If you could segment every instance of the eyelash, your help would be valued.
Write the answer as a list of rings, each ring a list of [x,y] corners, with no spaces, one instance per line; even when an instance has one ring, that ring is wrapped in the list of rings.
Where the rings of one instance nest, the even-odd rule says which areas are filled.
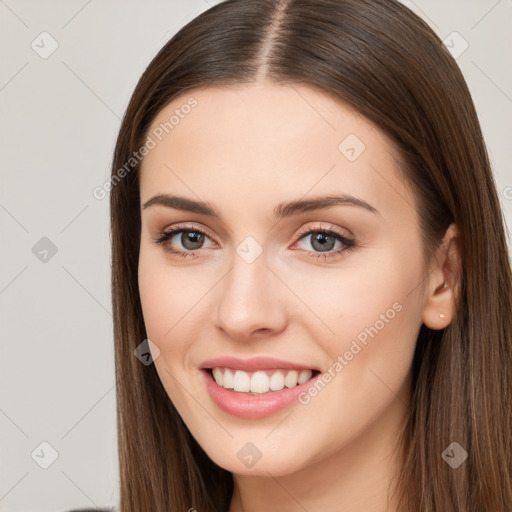
[[[321,258],[325,261],[337,255],[344,253],[344,255],[354,249],[358,246],[355,240],[347,237],[333,228],[316,228],[309,226],[298,231],[296,243],[308,235],[320,233],[333,236],[345,246],[340,249],[331,251],[324,253],[315,253],[312,251],[307,251],[307,257],[317,260]],[[167,242],[174,237],[177,233],[188,232],[198,233],[210,238],[208,234],[201,230],[192,226],[182,225],[177,225],[172,230],[160,232],[154,240],[157,245],[162,245],[165,251],[182,258],[186,259],[191,257],[195,258],[195,251],[180,251],[172,248]]]

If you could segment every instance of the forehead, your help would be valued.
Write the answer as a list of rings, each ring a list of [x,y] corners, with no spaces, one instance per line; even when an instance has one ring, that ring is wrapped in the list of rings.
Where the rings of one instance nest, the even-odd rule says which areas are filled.
[[[279,202],[285,192],[289,198],[301,197],[308,193],[345,192],[371,199],[376,203],[405,201],[411,208],[413,197],[397,171],[396,151],[390,140],[373,124],[348,105],[315,88],[301,84],[285,85],[267,83],[259,84],[220,86],[194,89],[177,97],[158,113],[147,132],[156,145],[143,160],[141,168],[141,199],[157,193],[178,189],[201,197],[222,192],[224,197],[238,198],[239,206],[253,202],[263,207],[262,201]]]
[[[267,82],[254,84],[242,84],[225,86],[203,87],[182,94],[175,98],[159,112],[153,121],[149,133],[156,132],[157,139],[164,138],[172,132],[172,137],[181,144],[190,140],[190,135],[209,139],[215,142],[216,147],[232,146],[241,144],[245,147],[266,145],[266,147],[280,146],[287,142],[291,145],[308,142],[317,144],[319,139],[324,139],[326,135],[330,135],[325,142],[330,143],[339,136],[348,128],[364,139],[366,132],[374,130],[374,126],[348,105],[328,95],[324,91],[302,84],[278,84]],[[387,145],[387,141],[379,140],[381,144]]]

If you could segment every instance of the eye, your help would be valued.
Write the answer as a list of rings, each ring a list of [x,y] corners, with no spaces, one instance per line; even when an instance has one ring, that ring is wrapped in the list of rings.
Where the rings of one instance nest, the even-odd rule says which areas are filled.
[[[192,226],[176,226],[171,230],[167,231],[163,231],[154,239],[155,243],[162,245],[164,249],[168,252],[184,258],[192,258],[196,257],[194,252],[202,248],[205,240],[210,238],[205,232]],[[178,244],[178,248],[174,247]]]
[[[299,239],[296,243],[303,242],[307,246],[312,247],[313,251],[306,248],[307,256],[316,259],[322,258],[324,261],[332,257],[348,252],[356,247],[357,245],[355,240],[346,236],[335,228],[325,228],[308,226],[300,230],[298,234]]]
[[[347,252],[357,247],[356,241],[346,236],[340,231],[334,228],[328,228],[308,226],[299,230],[297,244],[303,242],[314,250],[312,251],[307,248],[303,250],[307,253],[306,257],[326,260]],[[205,240],[211,240],[207,233],[202,230],[190,225],[179,225],[168,231],[162,231],[153,241],[159,245],[162,245],[165,251],[182,258],[187,258],[192,259],[197,257],[197,250],[204,248]],[[309,237],[309,243],[305,242]]]

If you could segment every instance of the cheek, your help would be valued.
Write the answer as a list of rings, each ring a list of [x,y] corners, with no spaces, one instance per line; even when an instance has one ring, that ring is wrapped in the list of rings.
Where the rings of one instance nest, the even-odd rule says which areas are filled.
[[[416,260],[405,261],[394,251],[390,251],[386,258],[375,260],[373,266],[362,266],[354,271],[343,287],[343,293],[337,292],[336,316],[332,311],[332,318],[337,341],[326,348],[334,365],[332,373],[340,375],[335,386],[342,395],[347,408],[355,407],[360,400],[367,402],[370,410],[377,410],[399,391],[410,370],[418,333],[421,326],[421,253]]]
[[[316,278],[303,283],[302,294],[309,297],[311,310],[318,311],[321,319],[331,330],[331,335],[316,338],[330,358],[330,368],[333,375],[344,375],[338,381],[346,393],[345,398],[367,396],[376,385],[388,393],[379,378],[395,393],[400,387],[410,368],[418,333],[421,326],[421,290],[422,263],[420,247],[409,247],[416,257],[408,256],[404,259],[400,245],[394,245],[387,251],[369,253],[355,263],[331,274],[328,280],[319,273]]]
[[[167,333],[174,323],[171,312],[175,311],[176,301],[173,293],[168,293],[174,289],[168,287],[168,278],[164,275],[159,279],[155,268],[143,264],[139,266],[139,290],[145,326],[148,337],[152,339],[160,346],[160,342],[165,338]]]
[[[189,280],[185,278],[184,273],[171,268],[165,261],[165,254],[158,254],[162,250],[141,246],[138,271],[138,283],[140,297],[147,337],[158,347],[160,353],[153,363],[170,400],[182,411],[187,402],[181,391],[179,383],[183,381],[184,362],[190,337],[183,334],[187,328],[187,321],[193,317],[193,310],[190,306],[198,301],[195,297],[197,290],[194,292]]]
[[[310,317],[318,325],[318,319],[331,331],[321,330],[326,343],[336,345],[338,341],[357,338],[361,333],[360,338],[364,343],[366,328],[376,327],[378,331],[389,332],[398,325],[402,328],[411,322],[415,329],[421,316],[421,310],[419,297],[421,278],[421,260],[410,261],[399,256],[399,249],[387,251],[369,251],[362,257],[348,260],[346,265],[330,269],[312,267],[307,273],[300,273],[295,270],[283,270],[286,282],[293,283],[295,293],[318,318]]]
[[[189,268],[178,269],[174,266],[169,265],[166,254],[160,249],[147,248],[141,247],[138,272],[138,281],[140,298],[148,337],[154,336],[155,342],[160,341],[159,348],[162,350],[176,338],[179,331],[198,323],[195,316],[200,309],[196,307],[205,293],[208,279],[200,276],[198,272]]]

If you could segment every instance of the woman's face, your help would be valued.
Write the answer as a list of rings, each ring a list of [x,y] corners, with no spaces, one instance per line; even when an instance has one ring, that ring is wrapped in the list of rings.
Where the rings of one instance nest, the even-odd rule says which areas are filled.
[[[148,337],[153,343],[156,369],[164,387],[190,431],[212,460],[232,473],[274,476],[289,474],[341,454],[360,456],[364,450],[383,457],[394,449],[391,442],[404,420],[410,382],[410,369],[424,303],[424,266],[418,219],[413,194],[399,176],[389,140],[365,118],[316,89],[301,85],[264,84],[203,88],[179,96],[159,113],[149,130],[148,153],[142,164],[140,183],[142,225],[139,267],[140,294]],[[160,243],[155,241],[171,230],[179,230]]]

